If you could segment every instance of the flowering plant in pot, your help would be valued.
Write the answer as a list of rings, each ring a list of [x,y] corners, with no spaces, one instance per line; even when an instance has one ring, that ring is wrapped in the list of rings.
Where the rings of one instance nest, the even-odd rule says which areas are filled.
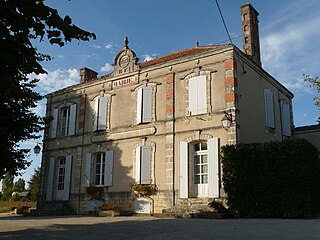
[[[136,184],[132,186],[132,191],[138,196],[147,196],[156,194],[157,190],[156,186],[152,184]]]

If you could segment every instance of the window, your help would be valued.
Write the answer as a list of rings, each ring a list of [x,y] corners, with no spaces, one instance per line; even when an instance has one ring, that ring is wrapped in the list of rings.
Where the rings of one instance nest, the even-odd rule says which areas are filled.
[[[55,196],[55,200],[61,200],[65,201],[69,200],[71,180],[72,155],[68,155],[57,159],[53,157],[52,156],[49,160],[49,166],[48,173],[46,176],[47,179],[46,184],[46,201],[52,201],[52,196]],[[54,181],[56,181],[57,187],[55,190],[56,194],[54,195],[53,195],[53,191]],[[57,168],[54,166],[58,165]]]
[[[151,146],[138,146],[136,149],[136,176],[135,176],[137,185],[138,184],[151,184],[152,180],[151,175],[151,166],[152,150]]]
[[[105,179],[104,180],[105,174],[105,168],[106,164],[105,160],[105,153],[98,153],[96,156],[95,173],[95,185],[104,185]]]
[[[112,186],[113,182],[113,150],[108,150],[110,151],[100,152],[95,154],[94,153],[93,158],[91,153],[87,153],[86,156],[86,163],[85,180],[85,184],[87,187],[90,186]]]
[[[106,130],[107,126],[107,120],[108,102],[108,98],[106,97],[97,97],[95,100],[95,106],[93,114],[93,131],[104,130]]]
[[[193,150],[192,154],[193,162],[193,176],[194,174],[193,180],[194,184],[207,184],[208,182],[208,163],[207,154],[208,156],[207,147],[207,142],[200,142],[202,143],[197,143],[193,145]]]
[[[274,99],[273,94],[270,89],[266,89],[264,90],[265,106],[265,113],[266,127],[268,127],[274,129],[275,129],[275,120],[274,103]]]
[[[65,172],[66,158],[62,158],[59,160],[58,177],[58,190],[64,190],[65,174]]]
[[[61,111],[62,113],[61,130],[61,135],[64,136],[68,135],[69,131],[70,114],[70,109],[68,108],[66,108]]]
[[[137,90],[137,124],[143,123],[147,123],[152,121],[152,87],[143,87]]]
[[[214,198],[219,197],[220,188],[219,177],[220,173],[219,171],[220,167],[219,158],[220,147],[218,138],[212,138],[207,141],[203,141],[194,143],[180,142],[179,145],[179,198],[187,198],[191,195],[193,197],[207,197]]]
[[[60,132],[60,136],[66,136],[73,135],[75,134],[76,118],[76,104],[74,104],[61,108],[55,108],[53,111],[53,118],[51,128],[51,138],[55,138],[57,137],[58,129],[60,129],[59,132]]]
[[[188,112],[189,110],[189,115],[194,115],[203,114],[207,113],[207,93],[206,88],[207,90],[206,83],[206,76],[204,75],[202,76],[194,77],[190,79],[189,78],[189,83],[188,87],[189,91],[189,107]]]

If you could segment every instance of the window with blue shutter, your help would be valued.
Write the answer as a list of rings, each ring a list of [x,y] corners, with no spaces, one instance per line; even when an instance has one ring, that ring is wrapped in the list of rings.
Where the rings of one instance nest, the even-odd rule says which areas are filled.
[[[152,182],[151,173],[151,166],[152,150],[151,146],[140,146],[136,148],[136,176],[135,176],[137,185],[138,184],[149,184]]]
[[[203,114],[207,113],[207,93],[206,80],[206,76],[204,75],[202,76],[194,77],[190,79],[189,78],[189,82],[188,89],[189,89],[188,94],[189,105],[188,106],[189,115],[196,115]]]
[[[265,114],[266,126],[270,128],[275,128],[275,120],[274,103],[274,99],[273,94],[270,89],[264,89],[265,107]]]
[[[137,90],[137,124],[143,123],[147,123],[152,121],[152,87],[143,87]]]
[[[93,131],[104,130],[107,128],[107,121],[108,103],[108,98],[106,97],[97,97],[95,100],[95,106],[93,114]]]

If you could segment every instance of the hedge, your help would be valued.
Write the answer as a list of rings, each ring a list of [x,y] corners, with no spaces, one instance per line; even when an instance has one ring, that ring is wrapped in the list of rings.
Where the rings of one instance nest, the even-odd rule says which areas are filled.
[[[226,192],[229,208],[238,212],[240,216],[251,217],[283,217],[287,218],[306,217],[311,217],[319,213],[320,207],[320,178],[319,159],[317,150],[312,144],[305,140],[290,140],[279,142],[271,142],[260,144],[250,144],[228,145],[222,147],[222,165],[224,190]]]

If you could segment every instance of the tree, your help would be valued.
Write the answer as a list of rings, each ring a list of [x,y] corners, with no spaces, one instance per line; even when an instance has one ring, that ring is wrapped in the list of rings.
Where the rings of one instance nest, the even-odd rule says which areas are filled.
[[[10,199],[13,191],[13,187],[14,183],[13,184],[14,178],[14,177],[10,172],[6,173],[3,179],[2,184],[2,200],[7,201]]]
[[[0,155],[0,180],[7,171],[15,175],[20,170],[26,169],[31,163],[25,160],[30,149],[19,149],[19,142],[33,138],[38,138],[37,133],[41,130],[44,120],[31,111],[30,109],[36,107],[36,102],[43,98],[38,93],[33,90],[39,80],[37,79],[28,79],[27,75],[33,73],[35,74],[46,73],[40,63],[51,59],[50,56],[38,52],[32,43],[38,40],[42,41],[47,38],[49,43],[61,46],[75,39],[82,41],[87,41],[90,39],[95,39],[95,34],[81,29],[72,23],[71,19],[68,15],[63,18],[59,16],[58,11],[45,5],[43,0],[0,0],[0,30],[1,34],[0,43],[0,70],[1,74],[0,87],[0,144],[1,148]]]
[[[26,190],[25,187],[25,180],[21,178],[19,178],[15,183],[14,181],[13,188],[13,192],[22,192]]]
[[[37,168],[34,170],[34,174],[33,174],[28,182],[29,186],[28,185],[28,190],[31,194],[31,200],[36,201],[39,193],[40,183],[40,168]]]
[[[304,81],[309,83],[310,88],[316,88],[316,92],[317,91],[319,95],[312,98],[315,100],[315,104],[317,108],[318,107],[320,112],[320,81],[319,77],[314,77],[307,75],[303,75]],[[319,123],[320,121],[320,116],[318,119]]]

